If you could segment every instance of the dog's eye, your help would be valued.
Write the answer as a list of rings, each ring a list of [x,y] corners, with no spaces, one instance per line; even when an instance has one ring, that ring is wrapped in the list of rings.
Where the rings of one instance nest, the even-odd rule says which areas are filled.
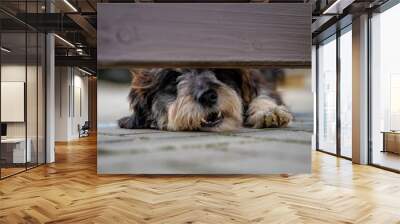
[[[177,87],[175,83],[170,83],[172,84],[168,84],[165,88],[165,90],[164,88],[165,92],[172,94],[175,94],[177,91]]]

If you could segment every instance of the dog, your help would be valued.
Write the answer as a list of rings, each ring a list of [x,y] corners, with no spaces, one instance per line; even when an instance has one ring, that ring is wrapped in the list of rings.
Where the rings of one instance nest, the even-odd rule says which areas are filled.
[[[134,129],[149,128],[172,131],[207,131],[216,132],[233,131],[245,126],[255,128],[271,128],[286,127],[293,120],[293,116],[284,104],[279,94],[269,86],[259,70],[255,69],[176,69],[159,68],[155,69],[133,70],[133,77],[129,97],[130,107],[133,112],[131,116],[122,118],[117,122],[121,128]]]

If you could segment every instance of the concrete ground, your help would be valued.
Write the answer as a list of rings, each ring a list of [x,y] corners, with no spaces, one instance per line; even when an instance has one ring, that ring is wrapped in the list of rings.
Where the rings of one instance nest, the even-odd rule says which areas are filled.
[[[101,128],[98,133],[98,172],[104,174],[208,174],[212,173],[219,174],[236,174],[295,173],[310,172],[312,123],[304,121],[296,121],[289,128],[277,129],[251,129],[245,128],[237,132],[229,133],[185,132],[171,132],[145,129],[133,130],[122,129],[115,127]]]

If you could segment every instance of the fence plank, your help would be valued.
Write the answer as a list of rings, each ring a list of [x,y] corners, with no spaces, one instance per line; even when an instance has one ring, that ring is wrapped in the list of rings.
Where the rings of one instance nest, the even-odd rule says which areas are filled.
[[[111,4],[98,4],[98,67],[129,67],[133,66],[144,67],[225,67],[268,66],[291,67],[295,66],[306,67],[310,66],[311,54],[311,8],[309,4],[295,3],[253,4],[239,3],[213,3],[189,4],[176,3]]]

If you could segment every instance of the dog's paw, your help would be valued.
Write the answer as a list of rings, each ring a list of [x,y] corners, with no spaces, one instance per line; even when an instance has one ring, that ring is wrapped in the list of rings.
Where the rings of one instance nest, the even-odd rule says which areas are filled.
[[[247,117],[246,124],[254,128],[271,128],[286,127],[293,119],[292,115],[285,106],[279,106],[274,103],[268,102],[262,101],[264,102],[258,102],[258,105],[251,107],[249,109]]]
[[[271,128],[278,127],[285,127],[292,121],[293,117],[289,111],[283,106],[278,106],[274,108],[273,107],[272,111],[265,113],[264,118],[265,123],[264,124],[265,126],[263,127],[273,127]]]

